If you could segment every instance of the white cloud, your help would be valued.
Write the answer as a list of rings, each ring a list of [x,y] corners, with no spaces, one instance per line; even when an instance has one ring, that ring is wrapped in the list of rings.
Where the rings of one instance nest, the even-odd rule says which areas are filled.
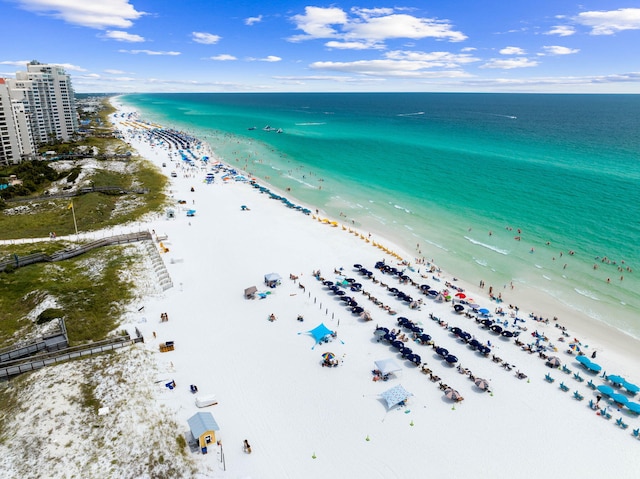
[[[546,36],[547,35],[570,36],[574,34],[575,34],[576,31],[574,27],[566,25],[560,25],[552,27],[548,32],[545,32]]]
[[[238,59],[234,56],[229,54],[220,54],[215,56],[209,57],[210,60],[219,61],[231,61],[236,60]]]
[[[533,67],[539,64],[537,61],[522,57],[517,58],[503,59],[492,59],[485,64],[479,67],[481,68],[498,69],[513,69],[518,68]]]
[[[565,55],[578,53],[581,50],[577,49],[572,49],[567,47],[559,46],[543,46],[543,49],[547,55]]]
[[[366,42],[350,41],[351,42],[343,41],[345,42],[332,40],[325,43],[325,47],[332,49],[357,50],[374,49],[378,49],[385,48],[380,44],[374,44]]]
[[[424,62],[408,60],[402,60],[384,59],[382,60],[365,60],[350,62],[315,62],[310,65],[310,69],[336,71],[371,76],[405,78],[461,78],[471,76],[462,70],[455,70],[447,71],[443,70],[431,71],[426,71],[433,66],[430,62]]]
[[[370,8],[352,7],[350,11],[354,14],[363,18],[370,18],[374,16],[390,15],[394,13],[394,8]]]
[[[514,47],[510,46],[504,48],[499,51],[500,54],[505,55],[524,55],[526,51],[518,47]]]
[[[262,15],[258,15],[257,17],[250,17],[245,19],[245,24],[249,26],[251,26],[255,24],[255,23],[259,23],[262,21],[263,17]]]
[[[126,72],[120,70],[112,69],[105,69],[104,72],[110,74],[118,75],[126,73]]]
[[[181,54],[181,52],[169,51],[164,51],[142,50],[126,50],[122,49],[117,51],[121,53],[140,54],[144,54],[154,56],[176,56]]]
[[[259,59],[259,61],[268,62],[278,62],[282,60],[282,58],[277,56],[271,55],[267,56],[267,57]]]
[[[467,64],[479,61],[479,59],[468,54],[455,54],[448,52],[426,52],[404,51],[392,51],[385,54],[386,58],[394,60],[407,60],[416,62],[420,62],[423,68],[456,68],[463,64]]]
[[[394,13],[397,9],[384,8],[378,9],[352,9],[353,17],[349,17],[344,10],[334,7],[327,8],[313,7],[305,7],[305,14],[294,15],[291,19],[295,24],[297,29],[302,30],[305,34],[295,35],[287,40],[294,42],[315,39],[328,38],[364,44],[376,45],[385,40],[390,39],[407,38],[411,39],[434,38],[453,42],[462,41],[468,38],[463,33],[456,31],[448,21],[431,18],[419,18],[411,15]]]
[[[450,25],[446,22],[428,18],[418,18],[410,15],[402,14],[395,14],[382,17],[373,18],[369,19],[365,22],[352,22],[345,27],[347,38],[361,38],[381,41],[386,39],[399,38],[404,38],[419,39],[431,37],[431,38],[446,39],[453,42],[462,41],[467,38],[463,33],[452,30]]]
[[[299,35],[291,38],[291,41],[298,41],[313,38],[332,38],[339,33],[330,26],[333,25],[342,25],[348,23],[347,15],[343,10],[335,7],[325,8],[306,6],[304,15],[295,15],[292,19],[296,25],[296,28],[302,30],[307,35]]]
[[[640,29],[640,8],[620,8],[622,9],[607,11],[594,11],[582,12],[573,19],[579,24],[590,27],[592,35],[611,35],[623,30],[636,30]]]
[[[121,31],[114,31],[110,30],[105,33],[103,37],[111,39],[118,41],[127,42],[145,42],[144,37],[135,34],[131,34],[127,32]]]
[[[92,28],[103,29],[110,27],[127,28],[133,26],[133,22],[147,13],[134,10],[136,9],[126,0],[76,1],[72,0],[15,0],[25,10],[59,19],[71,24]]]
[[[31,61],[29,60],[20,60],[18,61],[0,61],[0,65],[7,65],[25,68],[26,70],[26,65]]]
[[[204,32],[192,32],[192,40],[197,43],[204,44],[215,44],[222,38],[218,35]]]

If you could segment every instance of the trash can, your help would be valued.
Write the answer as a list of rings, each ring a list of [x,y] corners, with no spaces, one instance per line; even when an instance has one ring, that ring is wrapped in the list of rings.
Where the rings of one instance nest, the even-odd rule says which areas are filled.
[[[201,450],[202,454],[207,454],[207,447],[205,446],[206,447],[202,447]]]

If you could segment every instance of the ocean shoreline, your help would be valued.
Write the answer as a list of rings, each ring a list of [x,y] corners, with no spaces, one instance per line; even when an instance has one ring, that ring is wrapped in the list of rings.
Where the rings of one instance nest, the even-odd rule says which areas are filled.
[[[512,278],[504,278],[494,287],[496,296],[500,292],[503,297],[501,302],[492,301],[496,308],[514,304],[522,310],[531,312],[552,322],[554,317],[558,318],[557,323],[571,330],[581,331],[583,336],[578,338],[585,344],[599,344],[601,351],[626,357],[640,371],[640,357],[635,352],[640,349],[640,339],[629,333],[572,308],[550,295],[524,284],[516,283],[512,290],[509,284]],[[370,233],[385,240],[393,249],[404,252],[404,259],[413,265],[420,258],[430,261],[442,267],[444,275],[450,278],[458,276],[450,272],[448,266],[441,266],[437,256],[438,249],[429,244],[428,239],[420,246],[426,252],[428,248],[433,255],[420,254],[411,248],[410,241],[407,237],[402,235],[401,226],[392,227],[377,223],[374,217],[371,223],[367,222],[368,216],[359,216],[352,226],[365,234]],[[296,196],[296,188],[281,188],[273,185],[268,178],[260,178],[260,182],[268,186],[281,195],[289,197],[313,211],[318,207]],[[251,165],[247,163],[243,164],[237,159],[219,157],[215,144],[209,144],[209,140],[200,140],[207,144],[218,160],[249,175],[253,175]],[[475,297],[488,297],[487,291],[489,284],[484,290],[479,288],[476,282],[484,278],[477,278],[474,282],[466,277],[458,277],[459,282],[464,285],[464,289],[472,292]],[[347,226],[352,218],[348,215],[334,214],[339,208],[320,207],[320,211],[324,215]],[[504,287],[500,288],[499,283],[504,283]]]

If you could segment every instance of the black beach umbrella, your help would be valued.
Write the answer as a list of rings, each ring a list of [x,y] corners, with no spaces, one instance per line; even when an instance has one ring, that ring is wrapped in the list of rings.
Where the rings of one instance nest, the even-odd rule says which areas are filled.
[[[513,332],[508,330],[503,330],[501,334],[504,337],[513,337]]]
[[[442,347],[439,347],[436,349],[436,353],[440,356],[444,358],[445,357],[449,354],[448,350]]]
[[[448,355],[444,358],[448,364],[456,364],[454,363],[458,362],[458,358],[456,356],[452,355]]]
[[[496,324],[493,324],[490,329],[494,332],[497,333],[501,333],[502,331],[502,327]]]
[[[364,308],[363,308],[359,306],[356,306],[352,308],[352,312],[355,314],[360,314],[364,312]]]
[[[459,313],[463,311],[464,311],[464,307],[462,306],[463,305],[457,304],[453,306],[454,310]]]
[[[428,334],[424,333],[419,336],[419,337],[421,341],[426,342],[430,341],[431,340],[431,336]]]

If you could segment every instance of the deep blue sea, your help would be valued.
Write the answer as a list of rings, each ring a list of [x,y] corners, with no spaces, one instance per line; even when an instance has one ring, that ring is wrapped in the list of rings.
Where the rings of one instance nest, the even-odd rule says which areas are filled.
[[[449,94],[437,93],[275,93],[271,94],[144,94],[122,97],[124,103],[138,109],[144,119],[186,131],[208,141],[222,160],[245,170],[296,199],[362,230],[385,235],[416,255],[432,259],[445,270],[476,283],[483,279],[487,285],[513,285],[554,297],[556,301],[640,338],[640,95]]]

